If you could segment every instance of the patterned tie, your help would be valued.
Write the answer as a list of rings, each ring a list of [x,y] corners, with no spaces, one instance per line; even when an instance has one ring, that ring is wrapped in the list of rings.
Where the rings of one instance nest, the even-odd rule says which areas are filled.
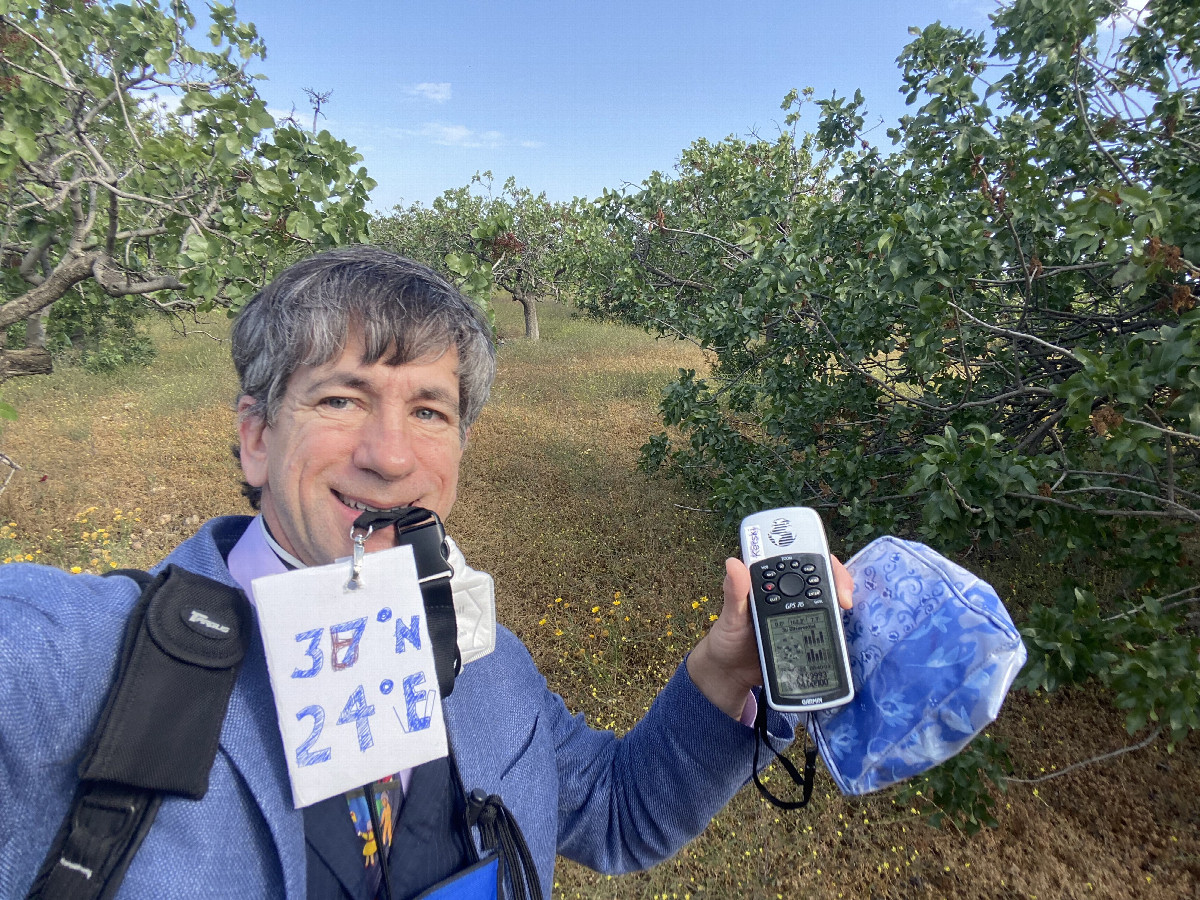
[[[370,811],[362,791],[357,791],[347,796],[349,810],[356,832],[363,841],[364,865],[367,869],[368,896],[377,897],[382,877],[382,865],[386,865],[393,837],[393,831],[398,809],[403,797],[401,783],[397,776],[389,780],[375,784],[372,791],[376,811],[382,834],[377,838],[373,831]]]

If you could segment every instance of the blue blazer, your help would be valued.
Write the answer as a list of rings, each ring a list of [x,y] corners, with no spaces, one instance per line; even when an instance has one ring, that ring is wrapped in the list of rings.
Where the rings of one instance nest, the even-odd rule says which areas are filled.
[[[641,869],[669,857],[700,832],[750,776],[754,733],[713,706],[693,685],[682,664],[638,725],[622,737],[588,728],[582,714],[573,715],[548,687],[519,638],[500,626],[494,653],[465,666],[444,706],[450,739],[467,789],[501,794],[520,824],[538,868],[544,896],[551,897],[556,852],[606,874]],[[76,782],[76,766],[114,676],[123,627],[140,590],[130,579],[68,574],[45,566],[11,564],[0,567],[0,898],[24,897],[67,810]],[[304,898],[306,881],[303,813],[294,809],[261,641],[253,639],[228,707],[207,795],[201,802],[167,798],[123,882],[120,898]],[[235,587],[224,560],[250,520],[245,516],[212,519],[164,560]],[[788,741],[794,735],[789,720],[772,715],[771,732]]]

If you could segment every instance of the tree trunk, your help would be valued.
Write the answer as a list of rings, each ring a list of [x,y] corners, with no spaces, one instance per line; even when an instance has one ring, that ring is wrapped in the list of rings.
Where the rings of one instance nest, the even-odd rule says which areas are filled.
[[[63,259],[49,276],[20,296],[0,305],[0,329],[4,329],[49,306],[64,295],[73,285],[92,277],[92,268],[98,253],[92,252]]]
[[[46,323],[50,310],[49,306],[29,316],[26,320],[26,326],[25,347],[29,349],[44,349],[46,340]]]
[[[41,374],[50,374],[52,370],[52,359],[49,352],[41,348],[28,348],[12,350],[0,350],[0,380],[12,377]]]
[[[525,339],[533,341],[541,340],[535,298],[525,295],[514,295],[514,299],[521,303],[524,311],[525,327]]]

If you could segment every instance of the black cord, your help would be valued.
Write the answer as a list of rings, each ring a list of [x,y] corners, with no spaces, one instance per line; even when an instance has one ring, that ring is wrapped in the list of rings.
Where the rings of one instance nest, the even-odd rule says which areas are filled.
[[[800,723],[805,734],[804,771],[802,775],[787,757],[779,753],[770,742],[766,722],[765,699],[760,697],[755,724],[755,744],[752,771],[753,780],[760,793],[771,803],[778,808],[788,810],[804,808],[809,803],[812,793],[818,752],[816,746],[808,746],[808,730]],[[766,744],[794,782],[802,787],[802,798],[798,800],[784,800],[771,793],[760,780],[758,772],[759,750],[760,744]],[[811,723],[812,719],[811,713],[807,718]]]
[[[485,850],[495,850],[500,860],[500,881],[507,870],[514,895],[513,900],[544,900],[536,866],[520,828],[515,819],[498,795],[485,795],[482,790],[476,789],[468,797],[468,824],[479,828],[481,844]]]

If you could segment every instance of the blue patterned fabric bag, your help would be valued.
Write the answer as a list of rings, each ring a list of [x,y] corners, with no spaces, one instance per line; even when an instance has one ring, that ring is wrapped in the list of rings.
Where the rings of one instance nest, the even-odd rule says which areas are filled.
[[[810,731],[835,782],[844,794],[865,794],[921,773],[953,756],[997,716],[1010,685],[1026,660],[1026,650],[1007,611],[991,586],[922,544],[884,536],[870,543],[846,564],[855,581],[854,608],[842,613],[856,694],[850,704],[816,714],[810,720]]]

